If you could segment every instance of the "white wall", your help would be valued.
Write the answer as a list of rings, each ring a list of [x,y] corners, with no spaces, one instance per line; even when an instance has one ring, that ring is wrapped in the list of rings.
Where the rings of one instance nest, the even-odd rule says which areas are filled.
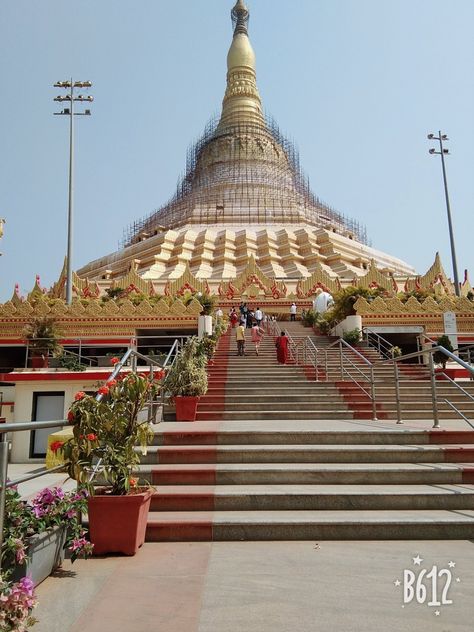
[[[32,421],[34,393],[63,392],[65,396],[64,403],[64,412],[63,417],[65,420],[69,408],[74,399],[75,394],[79,391],[96,391],[95,385],[98,379],[88,381],[84,379],[84,374],[81,375],[81,381],[77,380],[51,381],[42,380],[22,382],[17,383],[15,389],[15,405],[13,422],[27,422]],[[11,433],[12,440],[11,463],[20,463],[43,462],[43,459],[34,459],[30,458],[30,445],[31,431]],[[50,432],[54,432],[53,428]]]

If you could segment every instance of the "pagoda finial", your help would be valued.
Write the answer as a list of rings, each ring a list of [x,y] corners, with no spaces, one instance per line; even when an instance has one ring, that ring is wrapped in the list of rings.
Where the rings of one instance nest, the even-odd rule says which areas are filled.
[[[234,29],[233,39],[227,57],[227,88],[223,103],[223,110],[219,126],[220,130],[239,124],[252,124],[261,126],[265,125],[261,102],[256,82],[256,61],[254,52],[248,36],[249,11],[245,4],[244,0],[238,0],[231,12]]]
[[[234,35],[241,34],[248,35],[249,12],[243,0],[237,0],[237,1],[231,13],[232,17],[232,21],[234,26]]]

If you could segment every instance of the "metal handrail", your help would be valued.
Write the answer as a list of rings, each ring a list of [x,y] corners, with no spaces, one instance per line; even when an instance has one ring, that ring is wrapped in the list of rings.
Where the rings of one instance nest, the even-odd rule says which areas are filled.
[[[367,343],[378,350],[379,354],[380,354],[388,358],[392,357],[390,352],[393,347],[391,343],[377,333],[367,327],[362,328],[362,333],[365,334]],[[376,345],[371,344],[371,338],[376,338]]]
[[[353,346],[346,342],[343,338],[340,338],[334,342],[326,348],[328,350],[336,345],[342,346],[340,345],[342,345],[349,349],[351,351],[361,359],[368,365],[373,366],[373,363],[372,363],[364,356],[356,350]]]
[[[443,372],[438,374],[438,375],[442,375],[450,382],[459,390],[470,399],[474,402],[474,397],[467,391],[464,389],[456,382],[445,373]]]
[[[451,402],[447,399],[445,397],[444,402],[447,404],[462,418],[473,428],[474,428],[474,426],[468,418]]]
[[[68,420],[64,420],[33,422],[23,422],[0,424],[0,552],[3,544],[3,528],[5,516],[6,489],[20,483],[40,477],[55,471],[62,470],[65,466],[59,466],[50,470],[43,470],[32,475],[8,482],[8,448],[7,433],[63,427],[69,424]],[[137,370],[136,359],[143,359],[151,363],[150,370],[152,375],[154,366],[162,369],[172,365],[179,351],[179,341],[176,339],[163,365],[156,361],[138,352],[131,346],[116,365],[107,379],[106,383],[116,378],[130,358],[132,362],[132,372]],[[90,479],[90,483],[101,466],[101,459],[95,466]],[[95,398],[101,402],[103,395],[98,393]],[[148,413],[149,422],[153,412],[150,406]],[[1,570],[1,557],[0,559],[0,572]],[[174,360],[170,363],[172,356]]]
[[[314,343],[312,339],[308,336],[304,339],[303,343],[304,363],[307,364],[308,352],[312,357],[313,364],[315,371],[315,379],[318,383],[319,379],[318,357],[319,353],[324,353],[324,364],[325,378],[328,382],[328,361],[327,352],[325,348],[318,348]]]

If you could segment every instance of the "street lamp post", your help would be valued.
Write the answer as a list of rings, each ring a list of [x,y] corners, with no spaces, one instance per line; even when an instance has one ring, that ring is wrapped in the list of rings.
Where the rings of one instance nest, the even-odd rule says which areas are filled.
[[[86,108],[84,112],[74,112],[74,106],[75,102],[84,102],[89,103],[93,101],[93,97],[89,95],[75,94],[75,90],[82,89],[89,89],[93,84],[89,81],[73,81],[72,79],[67,81],[61,81],[54,84],[54,87],[65,89],[68,94],[56,96],[53,101],[60,102],[69,102],[69,107],[65,108],[60,112],[54,112],[55,115],[69,116],[70,121],[69,138],[69,172],[68,219],[67,242],[67,267],[66,290],[66,300],[67,304],[72,304],[72,267],[73,245],[73,206],[74,176],[74,116],[91,116],[91,110]]]
[[[449,149],[444,148],[443,142],[449,140],[446,134],[442,134],[440,130],[438,137],[431,133],[426,137],[430,140],[439,140],[440,150],[436,151],[433,147],[428,152],[433,155],[440,155],[441,157],[443,176],[447,212],[450,241],[452,261],[455,290],[456,296],[460,296],[460,286],[457,266],[457,262],[452,221],[450,203],[448,191],[447,179],[445,161],[445,155],[449,155]]]

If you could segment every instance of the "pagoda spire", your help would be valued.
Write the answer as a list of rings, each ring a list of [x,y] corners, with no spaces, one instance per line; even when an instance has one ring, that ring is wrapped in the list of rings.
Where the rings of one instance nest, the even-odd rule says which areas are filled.
[[[248,36],[249,11],[245,4],[244,0],[238,0],[231,12],[234,29],[233,39],[227,57],[227,87],[223,102],[222,114],[218,129],[222,131],[229,127],[252,124],[260,126],[265,125],[261,101],[256,82],[256,58]]]

